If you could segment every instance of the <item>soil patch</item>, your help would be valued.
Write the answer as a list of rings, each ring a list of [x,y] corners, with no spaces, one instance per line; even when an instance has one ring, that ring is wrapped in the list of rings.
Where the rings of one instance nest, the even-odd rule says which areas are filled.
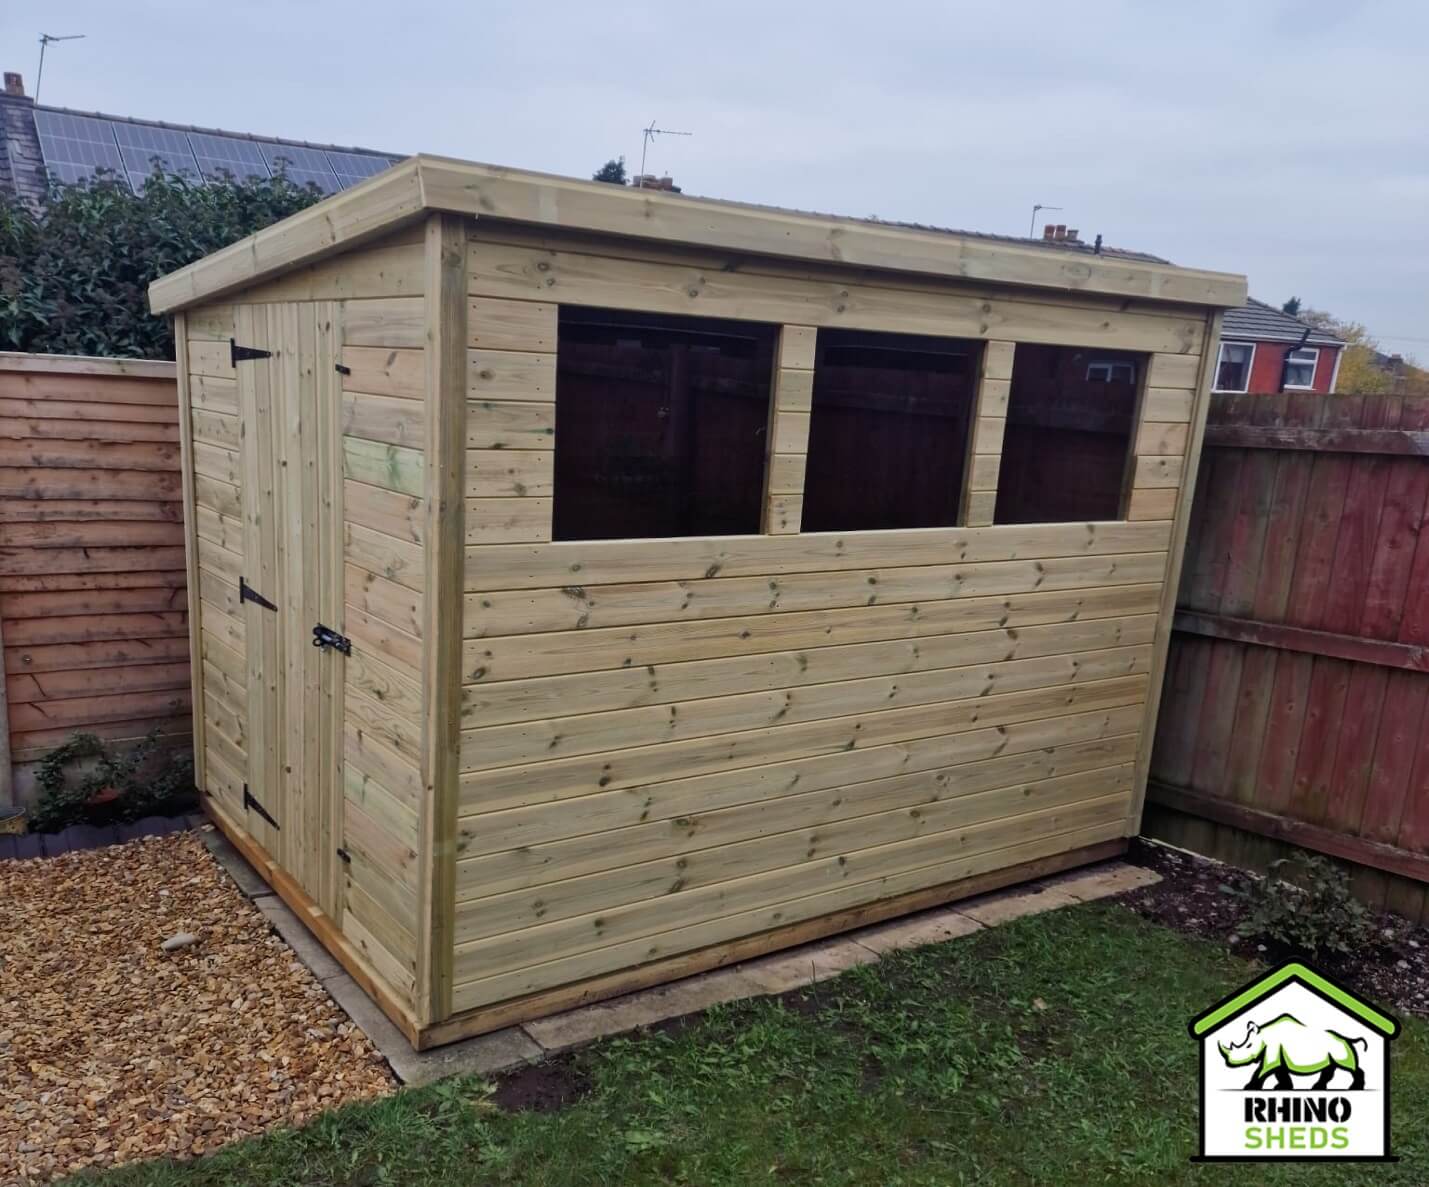
[[[580,1068],[578,1054],[556,1057],[506,1073],[499,1078],[492,1100],[506,1112],[554,1112],[576,1102],[590,1091],[590,1082]]]
[[[1365,950],[1350,957],[1323,956],[1309,957],[1271,939],[1242,934],[1246,909],[1240,894],[1257,881],[1257,875],[1137,837],[1125,859],[1161,874],[1162,882],[1118,897],[1117,901],[1146,918],[1177,931],[1220,942],[1238,955],[1272,965],[1292,957],[1302,958],[1386,1008],[1429,1017],[1429,928],[1411,924],[1396,915],[1382,912],[1374,917],[1374,940]]]

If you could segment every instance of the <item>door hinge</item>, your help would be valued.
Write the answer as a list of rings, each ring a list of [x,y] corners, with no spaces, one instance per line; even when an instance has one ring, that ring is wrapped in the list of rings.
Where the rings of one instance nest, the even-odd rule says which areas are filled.
[[[350,864],[352,859],[350,853],[343,847],[338,847],[335,852],[339,859],[346,864]]]
[[[350,367],[340,363],[336,363],[334,366],[335,371],[340,374],[347,376],[352,374]]]
[[[239,590],[240,604],[245,601],[252,601],[262,607],[276,612],[279,607],[259,593],[246,583],[246,579],[240,575]]]
[[[245,811],[251,808],[255,811],[269,824],[277,830],[281,827],[277,821],[250,792],[248,784],[246,782],[243,786],[243,804]]]
[[[319,623],[313,627],[313,646],[318,648],[331,647],[346,655],[351,655],[351,643],[349,638]]]
[[[231,365],[236,366],[237,362],[272,357],[272,351],[238,345],[235,339],[230,338],[230,347]]]

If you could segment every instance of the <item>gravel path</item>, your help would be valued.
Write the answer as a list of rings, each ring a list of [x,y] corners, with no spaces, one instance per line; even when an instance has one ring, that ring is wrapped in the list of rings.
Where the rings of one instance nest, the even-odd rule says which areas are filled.
[[[0,1183],[37,1183],[87,1166],[108,1165],[160,1156],[190,1157],[279,1125],[299,1125],[332,1106],[393,1091],[393,1078],[377,1052],[217,865],[196,835],[183,833],[46,859],[0,863]],[[165,953],[160,944],[181,932],[198,937],[192,945]]]

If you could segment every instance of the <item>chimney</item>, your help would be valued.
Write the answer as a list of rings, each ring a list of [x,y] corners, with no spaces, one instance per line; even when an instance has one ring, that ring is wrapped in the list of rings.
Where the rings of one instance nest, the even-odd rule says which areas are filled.
[[[660,176],[645,174],[636,176],[633,183],[636,188],[672,193],[678,193],[682,192],[680,188],[674,184],[672,177],[668,175]]]
[[[1056,235],[1056,229],[1055,225],[1049,223],[1044,225],[1043,238],[1047,241],[1051,241],[1055,239]]]
[[[4,92],[7,96],[24,97],[25,93],[22,75],[18,72],[4,72]]]
[[[1078,237],[1080,233],[1078,229],[1073,228],[1066,231],[1065,238],[1067,242],[1080,242]]]

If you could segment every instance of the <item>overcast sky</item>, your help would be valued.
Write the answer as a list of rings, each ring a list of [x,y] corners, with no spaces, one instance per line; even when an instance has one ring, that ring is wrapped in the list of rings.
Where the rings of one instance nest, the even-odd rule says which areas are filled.
[[[1064,207],[1051,217],[1115,245],[1153,252],[1181,264],[1245,272],[1253,295],[1278,304],[1288,296],[1368,324],[1387,348],[1429,357],[1429,6],[1421,0],[1242,0],[1238,3],[950,3],[734,0],[705,3],[546,0],[542,3],[245,1],[7,0],[0,7],[1,66],[22,71],[32,92],[40,32],[88,36],[50,49],[41,97],[45,104],[409,153],[423,151],[583,176],[616,154],[638,166],[643,124],[695,132],[656,141],[648,164],[696,194],[1025,235],[1034,202]]]

